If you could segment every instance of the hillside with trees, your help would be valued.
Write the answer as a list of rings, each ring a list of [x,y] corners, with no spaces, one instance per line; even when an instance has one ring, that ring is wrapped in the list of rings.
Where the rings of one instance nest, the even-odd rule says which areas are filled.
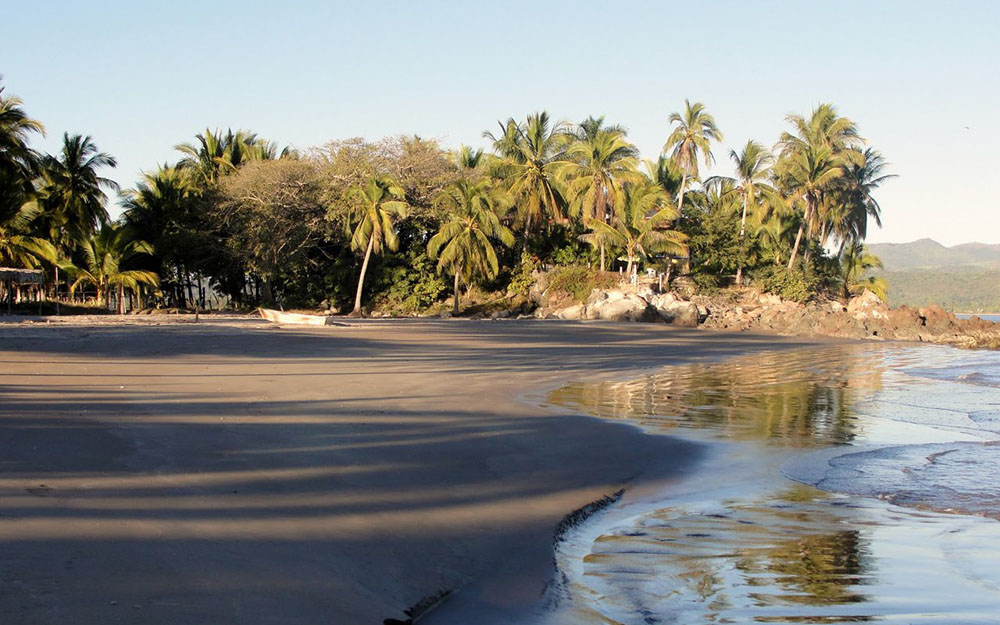
[[[846,297],[868,289],[884,297],[884,286],[865,274],[880,264],[864,246],[869,227],[882,225],[876,189],[890,177],[884,157],[862,138],[857,125],[830,103],[786,117],[787,129],[771,143],[748,139],[722,157],[732,175],[707,177],[703,171],[721,155],[722,129],[704,103],[685,101],[679,111],[664,115],[664,146],[654,160],[643,160],[622,126],[594,116],[575,123],[557,120],[545,111],[499,121],[482,135],[490,149],[446,149],[435,140],[412,136],[340,139],[302,150],[285,149],[249,130],[205,130],[177,146],[177,159],[150,170],[130,188],[121,190],[103,175],[117,163],[88,136],[66,134],[60,155],[39,154],[29,143],[45,129],[30,116],[21,101],[0,91],[0,265],[42,268],[48,297],[123,311],[149,307],[204,308],[214,296],[235,310],[264,306],[394,314],[465,310],[524,298],[538,268],[569,267],[573,292],[634,272],[651,270],[675,277],[682,267],[690,270],[689,280],[704,292],[749,285],[800,301],[821,293]],[[121,217],[112,220],[107,207],[118,195]]]

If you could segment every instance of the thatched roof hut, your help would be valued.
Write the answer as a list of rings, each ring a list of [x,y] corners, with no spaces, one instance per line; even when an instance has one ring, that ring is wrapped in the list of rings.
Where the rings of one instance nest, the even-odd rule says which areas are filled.
[[[45,281],[45,275],[41,269],[20,269],[16,267],[0,267],[0,282],[12,282],[15,284],[40,284]]]
[[[0,282],[9,282],[20,285],[31,284],[42,284],[44,280],[43,270],[18,268],[0,267]]]

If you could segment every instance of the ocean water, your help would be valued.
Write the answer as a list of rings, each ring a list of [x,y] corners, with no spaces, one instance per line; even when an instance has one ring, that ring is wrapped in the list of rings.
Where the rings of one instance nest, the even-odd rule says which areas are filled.
[[[996,323],[1000,323],[1000,315],[996,314],[956,314],[957,317],[962,318],[969,318],[975,316],[983,319],[989,321]]]
[[[611,419],[628,419],[649,431],[696,439],[708,446],[707,459],[678,484],[628,499],[570,533],[557,549],[559,572],[550,597],[552,608],[541,620],[547,623],[693,624],[712,623],[1000,623],[1000,352],[962,351],[946,347],[861,344],[766,354],[714,364],[672,368],[626,382],[575,385],[552,392],[549,402]]]

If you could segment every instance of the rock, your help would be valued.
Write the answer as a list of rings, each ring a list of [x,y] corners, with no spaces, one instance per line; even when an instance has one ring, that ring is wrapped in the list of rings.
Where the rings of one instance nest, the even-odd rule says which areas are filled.
[[[445,310],[447,311],[444,311],[439,314],[439,318],[444,319],[448,319],[452,317],[452,313],[453,312]]]
[[[876,295],[870,291],[866,290],[860,295],[851,299],[847,305],[847,312],[853,317],[860,320],[869,319],[888,319],[888,306]]]
[[[583,319],[586,311],[586,306],[582,304],[576,304],[578,305],[570,306],[555,313],[555,316],[560,319],[567,320],[578,320]]]
[[[648,303],[637,295],[616,290],[605,292],[594,291],[591,295],[585,308],[584,318],[612,321],[641,321],[658,320],[659,316],[656,312]]]
[[[675,325],[686,327],[697,327],[701,315],[697,305],[691,302],[675,302],[657,311],[666,322]]]

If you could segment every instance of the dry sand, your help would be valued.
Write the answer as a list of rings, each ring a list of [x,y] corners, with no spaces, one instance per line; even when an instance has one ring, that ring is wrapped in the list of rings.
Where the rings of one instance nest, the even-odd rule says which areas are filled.
[[[127,323],[110,318],[45,325],[0,323],[0,623],[29,624],[380,624],[385,618],[407,619],[403,610],[444,589],[456,592],[422,623],[510,623],[537,601],[551,576],[553,529],[567,513],[629,484],[663,489],[698,457],[698,448],[666,437],[646,435],[630,426],[538,406],[545,390],[574,380],[626,376],[639,369],[805,344],[775,336],[707,332],[650,325],[513,321],[360,321],[322,328],[278,327],[247,319]]]

